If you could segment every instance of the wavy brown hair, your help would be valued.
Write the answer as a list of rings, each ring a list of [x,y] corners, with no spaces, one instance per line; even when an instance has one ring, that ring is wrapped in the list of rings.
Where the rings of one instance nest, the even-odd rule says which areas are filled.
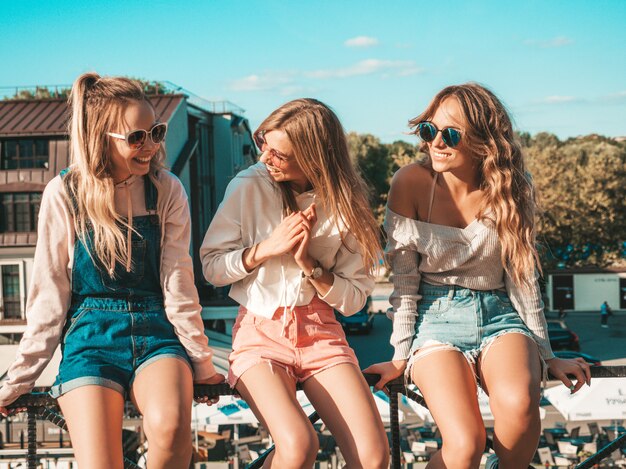
[[[127,238],[122,231],[132,229],[124,218],[116,213],[114,205],[114,181],[111,173],[110,142],[107,131],[119,132],[125,106],[134,101],[143,101],[152,106],[139,82],[125,77],[102,77],[96,73],[90,72],[79,76],[73,84],[69,99],[71,110],[71,119],[69,127],[71,156],[71,171],[66,175],[68,189],[78,237],[86,244],[89,231],[95,258],[113,275],[115,264],[129,265]],[[165,154],[162,144],[150,163],[149,175],[158,188],[157,172],[163,165]]]
[[[540,270],[540,265],[535,243],[535,219],[536,205],[535,192],[529,175],[526,170],[521,146],[514,131],[511,119],[505,107],[495,94],[480,84],[473,83],[446,87],[435,96],[424,112],[409,122],[410,127],[417,133],[416,125],[420,122],[430,120],[443,101],[451,97],[457,100],[463,111],[465,122],[463,137],[465,143],[478,163],[480,187],[485,194],[483,204],[479,212],[478,218],[494,218],[496,228],[502,247],[501,258],[504,267],[517,285],[521,286],[528,285],[534,278],[535,267]],[[428,146],[424,143],[420,149],[428,155]]]
[[[314,99],[307,98],[290,101],[271,113],[261,124],[255,132],[255,138],[269,131],[280,130],[286,133],[293,148],[295,160],[314,189],[324,208],[333,217],[345,245],[345,236],[348,231],[356,238],[360,251],[371,272],[381,257],[381,251],[378,226],[373,216],[368,200],[369,190],[350,158],[344,129],[334,112],[322,102]],[[299,210],[289,182],[278,184],[282,195],[284,212],[289,213]]]

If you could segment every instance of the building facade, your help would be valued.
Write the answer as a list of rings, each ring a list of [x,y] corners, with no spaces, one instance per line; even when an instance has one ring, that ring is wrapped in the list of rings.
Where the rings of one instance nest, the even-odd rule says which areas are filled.
[[[556,312],[561,308],[566,311],[599,311],[601,305],[605,300],[614,311],[621,310],[626,310],[626,269],[578,268],[580,269],[563,269],[547,271],[546,276],[547,280],[546,291],[549,302],[549,309]]]

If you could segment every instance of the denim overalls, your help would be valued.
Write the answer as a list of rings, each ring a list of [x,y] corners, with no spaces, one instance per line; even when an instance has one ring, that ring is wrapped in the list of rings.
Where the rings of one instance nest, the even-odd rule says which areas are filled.
[[[147,365],[161,358],[170,357],[181,359],[191,367],[191,363],[172,326],[166,317],[160,280],[160,251],[161,229],[157,211],[157,191],[149,176],[144,176],[145,202],[148,215],[133,218],[131,269],[128,273],[125,267],[116,263],[114,278],[108,274],[107,270],[90,256],[92,236],[89,232],[86,244],[76,235],[72,273],[72,298],[61,343],[62,357],[57,377],[50,393],[54,397],[58,397],[78,387],[88,385],[98,385],[114,389],[123,394],[128,393],[137,374]],[[65,182],[68,169],[60,173]]]

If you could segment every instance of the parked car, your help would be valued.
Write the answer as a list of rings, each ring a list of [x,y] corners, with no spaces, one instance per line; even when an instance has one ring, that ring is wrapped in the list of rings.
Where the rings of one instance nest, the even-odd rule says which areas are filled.
[[[559,358],[569,359],[576,358],[583,358],[588,364],[593,365],[602,365],[601,360],[597,358],[584,353],[568,350],[566,351],[556,351],[555,356]]]
[[[372,302],[371,297],[368,297],[366,303],[363,308],[353,315],[349,316],[345,316],[335,309],[335,315],[337,320],[342,326],[346,333],[358,333],[369,334],[373,327],[375,314],[371,311],[371,304]]]
[[[560,320],[547,320],[548,330],[548,334],[551,346],[553,350],[565,350],[580,351],[579,337],[567,327],[564,321]]]

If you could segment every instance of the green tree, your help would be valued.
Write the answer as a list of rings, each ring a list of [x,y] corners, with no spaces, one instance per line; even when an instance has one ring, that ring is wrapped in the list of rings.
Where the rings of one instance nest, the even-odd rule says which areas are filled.
[[[419,146],[402,141],[396,141],[388,145],[392,165],[391,174],[392,175],[400,168],[424,157],[424,156],[419,150]]]
[[[34,91],[30,89],[17,89],[14,95],[10,96],[5,96],[3,100],[23,100],[46,99],[61,98],[65,99],[69,96],[70,88],[64,87],[61,88],[57,87],[37,86]]]
[[[543,258],[548,267],[558,263],[570,266],[589,264],[605,266],[620,262],[622,245],[626,239],[626,187],[624,183],[626,172],[626,147],[621,143],[602,137],[594,136],[572,139],[562,142],[554,135],[542,133],[537,134],[526,149],[528,166],[538,191],[541,210],[538,229],[539,242],[547,248]]]
[[[371,194],[371,202],[372,208],[377,219],[382,223],[388,190],[391,167],[388,147],[380,142],[378,138],[370,134],[358,134],[354,132],[350,132],[347,136],[349,150],[351,157],[360,170],[361,174],[370,188]]]
[[[15,94],[5,96],[3,100],[26,100],[45,99],[60,98],[67,99],[71,91],[71,87],[45,86],[36,86],[34,90],[26,88],[16,90]],[[144,90],[147,95],[160,95],[175,93],[161,82],[137,78],[132,78],[141,84]]]

